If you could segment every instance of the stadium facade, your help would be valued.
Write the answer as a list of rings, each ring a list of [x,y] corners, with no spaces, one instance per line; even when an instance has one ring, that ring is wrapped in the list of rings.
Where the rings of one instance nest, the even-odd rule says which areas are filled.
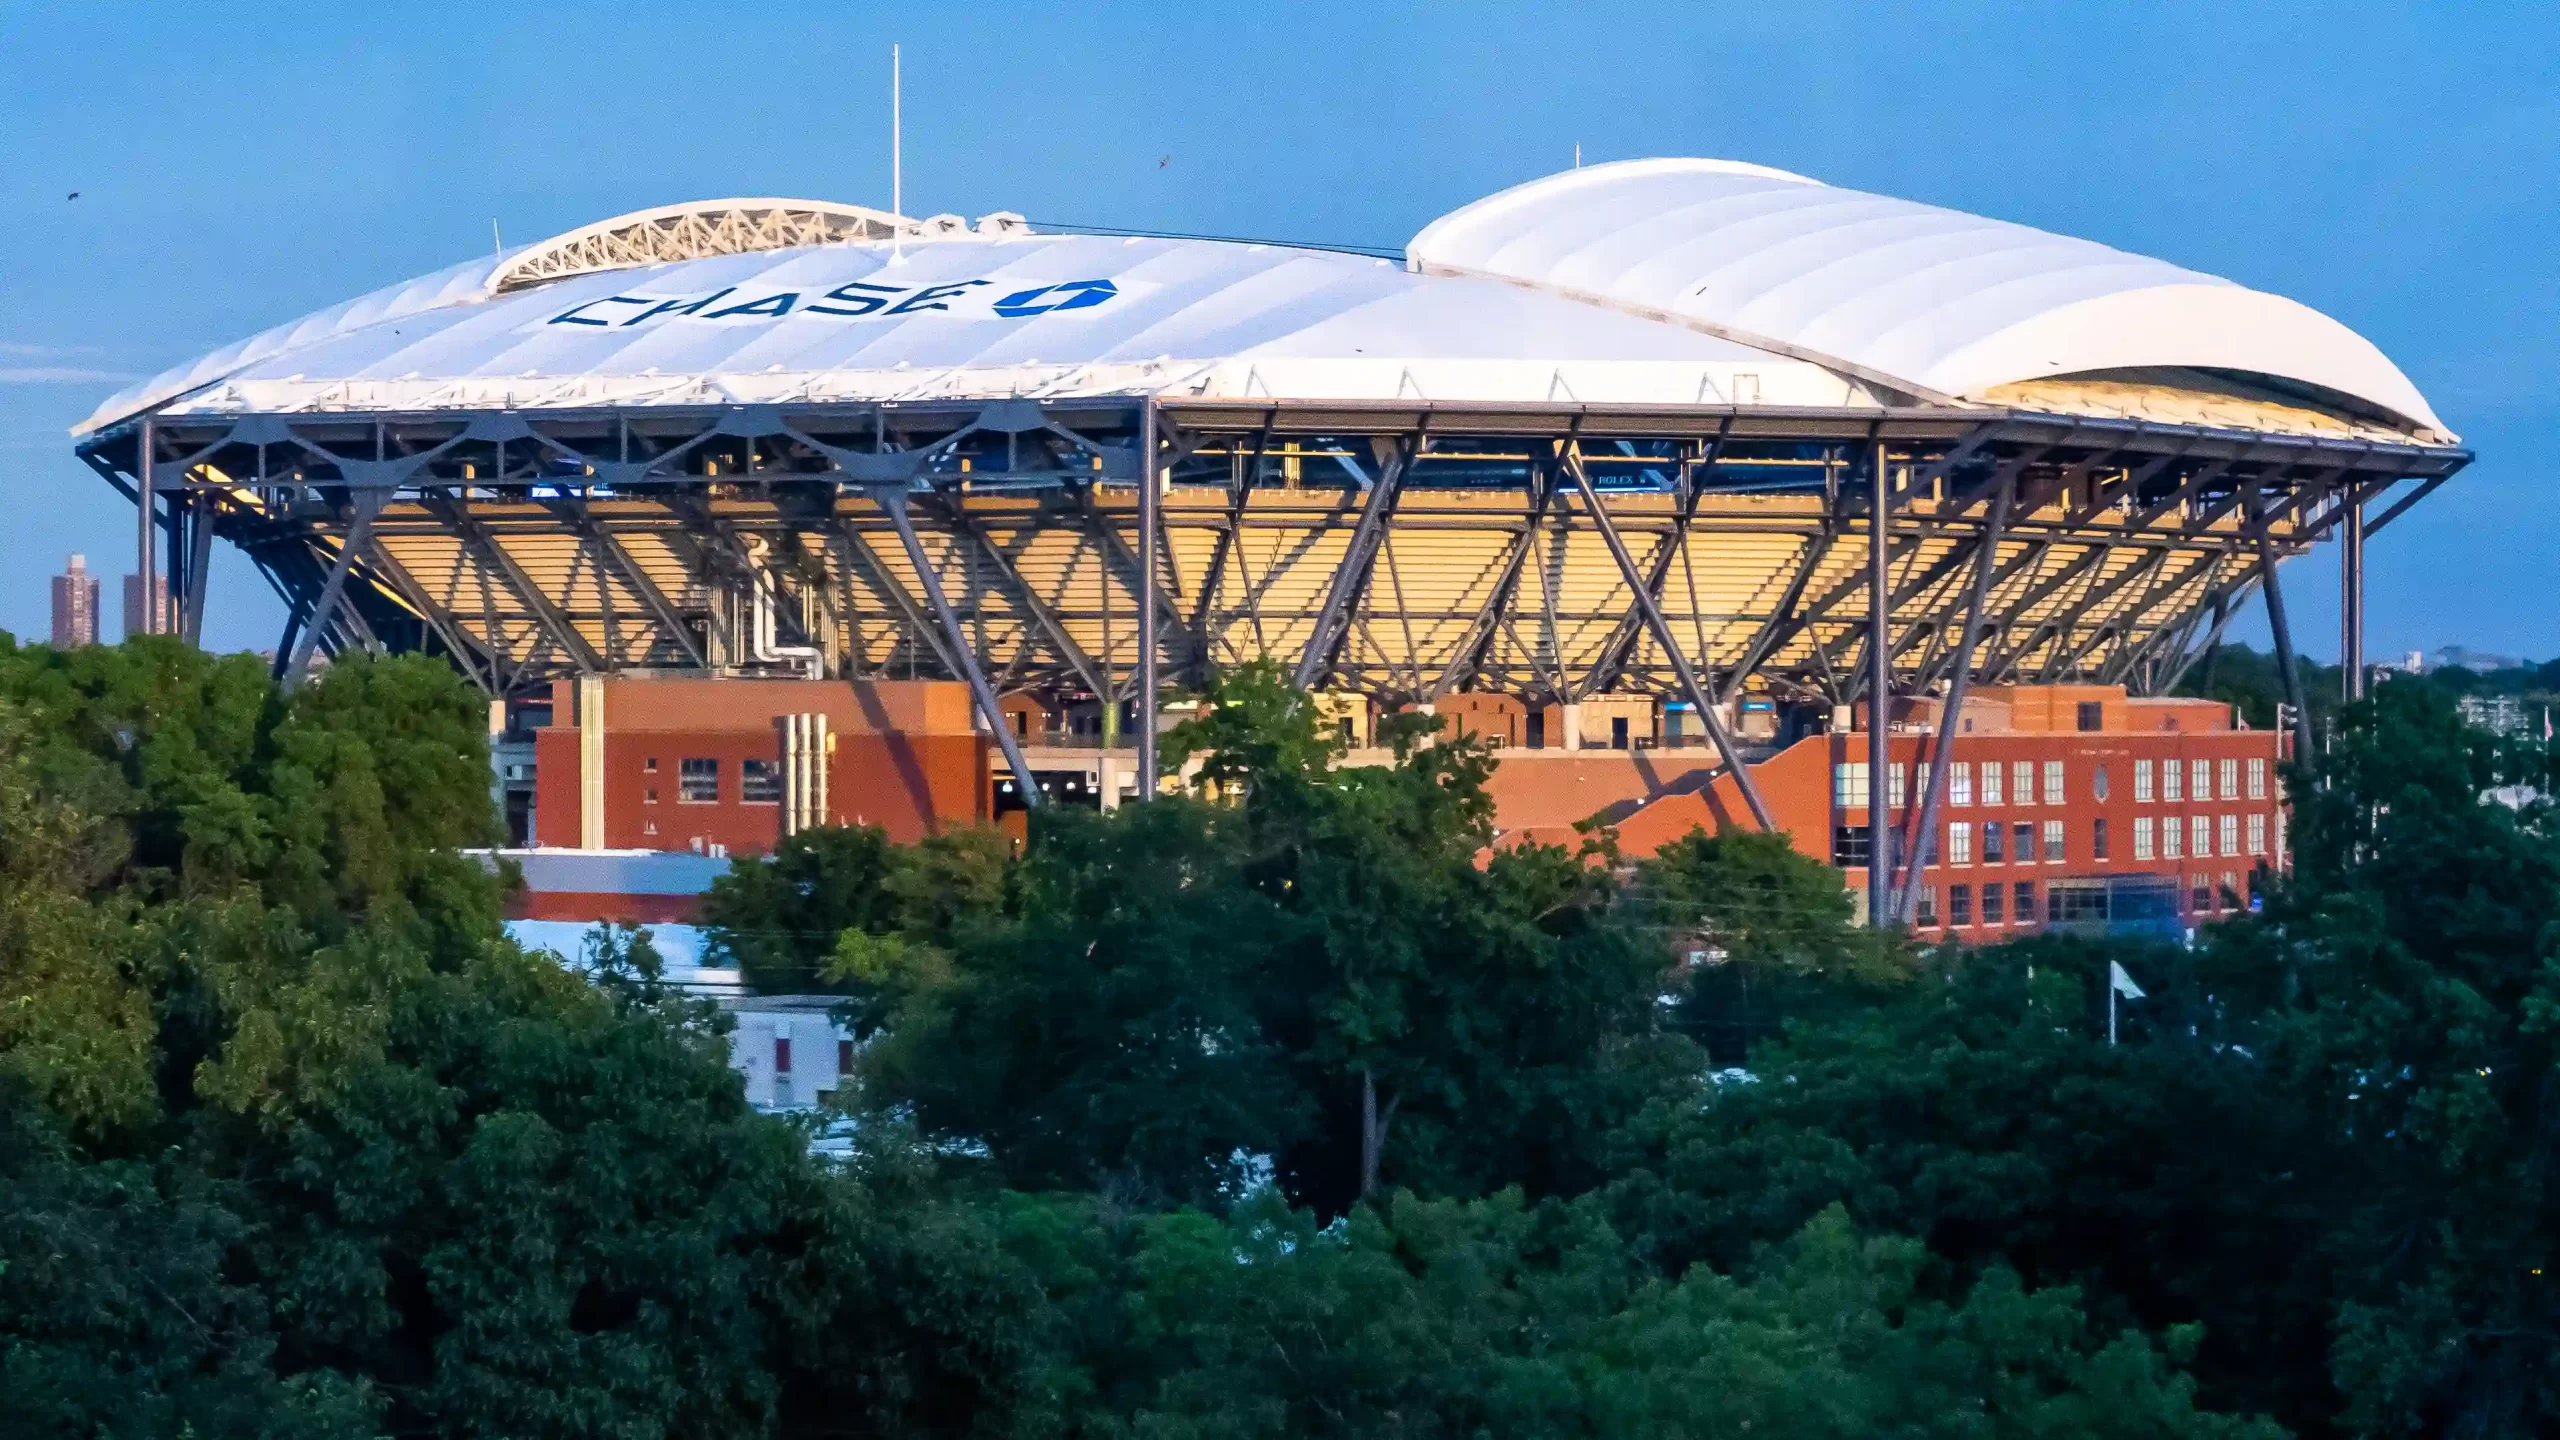
[[[232,345],[113,397],[76,431],[79,454],[141,506],[138,549],[171,586],[181,632],[201,626],[210,543],[239,545],[291,608],[279,667],[361,646],[440,653],[498,701],[547,705],[556,681],[649,674],[964,681],[1015,777],[1042,745],[1135,741],[1138,790],[1150,794],[1159,702],[1228,665],[1271,657],[1308,689],[1381,707],[1511,706],[1535,743],[1579,745],[1591,714],[1638,708],[1637,741],[1710,746],[1745,808],[1769,823],[1747,762],[1884,698],[1963,714],[1965,686],[2082,684],[2165,693],[2254,596],[2289,652],[2277,566],[2334,536],[2345,549],[2347,651],[2360,655],[2362,545],[2470,459],[2409,380],[2367,340],[2303,304],[2106,246],[1730,161],[1650,160],[1581,168],[1497,193],[1427,225],[1401,258],[1193,237],[1037,233],[1017,216],[907,218],[853,206],[778,198],[713,201],[630,214],[379,291]]]

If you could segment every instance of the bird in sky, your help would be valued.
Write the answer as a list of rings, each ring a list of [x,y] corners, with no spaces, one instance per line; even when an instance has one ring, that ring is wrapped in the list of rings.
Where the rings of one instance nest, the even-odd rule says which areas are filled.
[[[68,193],[67,200],[74,201],[80,198],[81,192],[75,190]]]
[[[1168,168],[1170,160],[1170,155],[1168,154],[1159,159],[1159,168]]]

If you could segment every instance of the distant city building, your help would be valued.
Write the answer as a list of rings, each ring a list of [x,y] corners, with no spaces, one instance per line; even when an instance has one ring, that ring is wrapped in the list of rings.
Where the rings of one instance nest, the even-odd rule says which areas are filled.
[[[2517,668],[2526,663],[2517,657],[2475,650],[2459,645],[2449,645],[2438,649],[2436,663],[2440,667],[2457,667],[2479,672]]]
[[[2505,737],[2516,738],[2539,732],[2539,711],[2529,714],[2524,704],[2517,696],[2489,696],[2465,695],[2457,703],[2461,718],[2472,727]]]
[[[128,639],[146,632],[144,623],[147,612],[143,596],[142,577],[136,574],[127,574],[123,580],[123,634]],[[155,575],[153,579],[153,597],[160,620],[150,633],[168,633],[175,629],[166,578]]]
[[[86,570],[84,554],[73,553],[68,556],[66,571],[51,578],[51,643],[55,648],[68,649],[96,644],[99,639],[99,614],[100,588],[98,579]]]

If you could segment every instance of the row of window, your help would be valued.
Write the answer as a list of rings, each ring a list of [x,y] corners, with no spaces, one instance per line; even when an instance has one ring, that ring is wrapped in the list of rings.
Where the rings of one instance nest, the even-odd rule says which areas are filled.
[[[2036,924],[2039,916],[2035,881],[1984,882],[1979,887],[1979,916],[1976,912],[1976,887],[1964,882],[1947,886],[1944,928]],[[2106,920],[2105,891],[2086,887],[2053,887],[2044,892],[2044,923],[2054,924]],[[2186,902],[2191,913],[2202,915],[2238,908],[2239,877],[2236,872],[2223,872],[2218,886],[2211,875],[2188,875]],[[1917,898],[1916,925],[1929,928],[1939,927],[1936,887],[1924,887]]]
[[[2256,800],[2267,799],[2269,779],[2265,757],[2241,758],[2156,762],[2147,758],[2133,762],[2136,803],[2200,801],[2243,799]],[[1949,766],[1945,804],[1954,807],[2017,805],[2064,805],[2067,797],[2065,761],[2017,761],[1954,762]],[[1867,762],[1843,762],[1834,765],[1834,806],[1863,809],[1871,804],[1872,786]],[[1931,765],[1924,762],[1887,768],[1887,808],[1904,807],[1926,791],[1931,779]],[[2110,794],[2109,768],[2101,763],[2092,772],[2091,789],[2094,800],[2106,801]]]
[[[720,802],[722,762],[716,758],[685,758],[678,761],[677,801],[686,804],[711,804]],[[780,804],[783,784],[780,762],[750,758],[741,762],[739,800],[749,804]],[[651,757],[644,762],[644,771],[652,776],[659,772],[659,761]],[[645,803],[658,803],[659,791],[653,786],[644,790]]]
[[[2268,816],[2260,812],[2247,814],[2190,815],[2182,825],[2178,817],[2137,816],[2133,821],[2133,860],[2219,856],[2270,856]],[[2070,858],[2066,823],[2058,818],[2039,821],[1958,821],[1947,824],[1942,850],[1935,846],[1923,865],[1967,866],[1979,864],[2062,864]],[[1865,826],[1839,826],[1834,829],[1833,864],[1845,867],[1866,867],[1870,858],[1870,834]],[[2106,817],[2096,817],[2089,826],[2090,858],[2103,861],[2111,858],[2111,825]]]
[[[2174,760],[2161,762],[2157,768],[2157,799],[2174,804],[2192,797],[2195,801],[2242,799],[2243,761],[2231,757],[2218,760],[2197,758],[2183,765]],[[2249,757],[2245,763],[2245,799],[2264,800],[2268,794],[2268,763],[2264,757]],[[2134,768],[2135,802],[2148,803],[2155,799],[2155,768],[2152,760],[2136,760]]]

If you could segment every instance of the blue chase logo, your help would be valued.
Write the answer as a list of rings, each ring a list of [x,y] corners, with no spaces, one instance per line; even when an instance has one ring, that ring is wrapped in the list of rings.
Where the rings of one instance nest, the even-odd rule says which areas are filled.
[[[998,294],[996,283],[985,278],[903,288],[866,281],[847,282],[823,293],[787,290],[743,295],[737,286],[699,295],[611,295],[582,303],[549,319],[544,325],[631,329],[681,320],[732,323],[770,321],[798,314],[846,320],[882,319],[941,311],[958,318],[1011,320],[1091,308],[1107,303],[1123,293],[1109,278],[1066,281]]]

